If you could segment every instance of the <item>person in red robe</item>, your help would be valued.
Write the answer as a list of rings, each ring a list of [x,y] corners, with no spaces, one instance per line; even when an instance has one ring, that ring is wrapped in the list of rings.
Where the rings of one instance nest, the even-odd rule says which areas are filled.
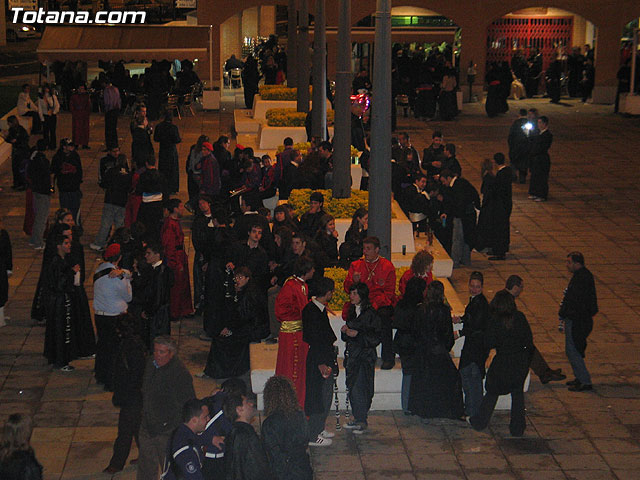
[[[300,406],[304,409],[306,388],[306,359],[309,347],[307,343],[303,341],[302,322],[302,311],[309,301],[309,292],[306,282],[312,278],[315,270],[313,262],[305,257],[301,257],[294,262],[293,275],[286,280],[276,298],[275,307],[275,315],[280,324],[280,330],[278,340],[278,353],[275,374],[285,376],[292,380]]]
[[[86,89],[86,85],[82,84],[78,88],[76,92],[70,97],[70,109],[72,116],[72,137],[73,141],[76,145],[80,145],[85,149],[89,149],[89,120],[92,106],[90,96]]]
[[[412,260],[411,267],[402,276],[399,282],[398,289],[400,293],[400,299],[404,296],[407,284],[411,278],[419,277],[425,280],[426,286],[422,297],[426,297],[427,286],[433,281],[432,267],[433,265],[433,256],[426,250],[422,250],[417,252]]]
[[[181,227],[180,220],[184,206],[181,200],[177,199],[170,199],[167,205],[169,215],[165,220],[161,231],[162,245],[164,252],[166,262],[173,272],[174,276],[174,283],[171,289],[170,302],[170,311],[172,319],[177,319],[186,316],[191,315],[193,312],[191,292],[189,280],[189,275],[188,258],[184,249],[184,235]]]
[[[142,202],[142,196],[136,193],[136,187],[141,175],[146,170],[146,166],[135,171],[132,177],[131,188],[125,207],[125,219],[124,223],[125,227],[130,228],[136,221],[139,209]]]
[[[363,250],[364,258],[352,262],[344,282],[344,289],[348,294],[353,283],[363,282],[369,287],[369,298],[372,305],[377,311],[382,321],[382,369],[392,369],[395,364],[395,354],[393,350],[392,323],[393,309],[397,301],[395,293],[396,287],[396,273],[394,265],[388,260],[379,256],[380,242],[377,237],[368,237],[363,240]]]

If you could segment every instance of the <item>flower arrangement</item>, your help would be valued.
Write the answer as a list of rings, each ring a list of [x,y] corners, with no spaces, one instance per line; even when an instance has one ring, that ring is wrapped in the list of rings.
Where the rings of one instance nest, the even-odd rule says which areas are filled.
[[[311,146],[310,142],[304,142],[302,143],[297,143],[293,145],[293,148],[299,152],[303,156],[307,155]],[[350,147],[350,152],[351,158],[358,157],[360,156],[361,152],[356,149],[352,144]],[[277,149],[277,153],[281,153],[284,149],[284,145],[280,145]]]
[[[263,85],[259,87],[259,94],[262,100],[281,101],[293,101],[297,100],[297,88],[293,88],[287,87],[283,85]],[[312,92],[312,87],[310,87],[310,96]]]
[[[337,313],[341,312],[345,303],[349,301],[349,295],[344,290],[344,281],[347,275],[347,271],[341,268],[326,268],[324,275],[334,281],[335,287],[333,297],[329,305],[330,309]],[[398,288],[400,279],[405,272],[410,268],[408,267],[398,267],[396,270],[396,295],[399,295],[399,290]]]
[[[363,207],[368,208],[368,191],[352,190],[350,198],[343,199],[339,198],[333,198],[331,190],[316,190],[323,194],[324,200],[324,211],[335,218],[350,219],[358,208]],[[288,203],[292,205],[297,216],[304,214],[309,209],[309,197],[314,190],[310,189],[293,189],[290,194]],[[392,210],[392,218],[396,218]]]
[[[293,108],[276,108],[267,110],[266,115],[267,125],[274,127],[304,127],[307,114],[303,112],[298,112]],[[333,123],[335,116],[335,112],[332,110],[327,110],[327,123]]]

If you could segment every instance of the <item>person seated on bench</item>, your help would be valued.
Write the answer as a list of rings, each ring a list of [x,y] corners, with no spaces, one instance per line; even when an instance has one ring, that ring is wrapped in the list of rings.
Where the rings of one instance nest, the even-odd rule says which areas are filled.
[[[427,182],[427,177],[421,173],[417,173],[414,177],[414,183],[403,190],[401,198],[401,206],[406,213],[413,224],[423,225],[428,223],[432,229],[438,218],[439,207],[437,197],[439,187],[435,181]]]
[[[17,102],[17,111],[20,116],[31,117],[33,122],[32,125],[31,134],[37,134],[41,133],[41,121],[39,115],[38,105],[30,98],[30,84],[22,84],[22,92],[19,94]]]

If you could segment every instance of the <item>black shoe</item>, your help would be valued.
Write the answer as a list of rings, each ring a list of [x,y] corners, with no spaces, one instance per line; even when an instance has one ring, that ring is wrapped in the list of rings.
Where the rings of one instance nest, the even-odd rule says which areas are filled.
[[[568,390],[574,392],[592,391],[594,387],[590,384],[577,384],[579,385],[574,385],[569,387]]]
[[[488,258],[489,260],[494,261],[503,261],[507,258],[506,257],[505,255],[496,255]]]
[[[575,386],[580,385],[580,382],[577,378],[571,381],[567,381],[566,384],[566,385],[571,386]]]
[[[556,370],[551,370],[549,375],[550,379],[550,381],[561,381],[566,379],[566,375],[565,375],[561,373],[561,369],[554,369]]]
[[[392,360],[388,361],[383,361],[381,367],[382,370],[389,370],[394,368],[395,364],[395,360]]]
[[[106,473],[112,475],[117,473],[121,471],[122,470],[112,466],[109,466],[103,470],[103,473]]]

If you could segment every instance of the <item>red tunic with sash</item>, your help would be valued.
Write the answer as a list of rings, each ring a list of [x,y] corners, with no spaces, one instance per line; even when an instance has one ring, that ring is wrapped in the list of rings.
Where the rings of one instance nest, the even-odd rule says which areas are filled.
[[[349,293],[349,288],[355,283],[353,278],[356,273],[360,274],[360,281],[366,284],[369,289],[369,299],[372,305],[376,310],[385,306],[395,306],[397,300],[395,295],[396,285],[396,273],[393,264],[388,260],[379,256],[375,261],[369,262],[364,259],[357,260],[351,263],[347,276],[344,282],[344,288],[345,292]]]
[[[400,299],[404,296],[407,284],[411,279],[415,277],[415,275],[412,269],[409,269],[403,274],[399,282],[398,289],[400,293]],[[425,280],[427,288],[433,280],[433,276],[432,271],[428,271],[426,275],[421,277]],[[427,297],[426,296],[426,287],[423,296]]]
[[[170,310],[172,318],[176,319],[193,313],[189,276],[188,258],[184,249],[184,235],[179,220],[169,216],[166,218],[162,228],[162,244],[167,265],[172,269],[174,276],[174,283],[171,289]]]
[[[308,288],[305,282],[299,277],[293,276],[287,279],[276,298],[275,310],[276,318],[281,323],[278,341],[278,353],[275,373],[289,378],[293,381],[300,406],[304,409],[305,401],[306,359],[309,347],[307,343],[303,341],[302,324],[302,311],[308,302]]]

